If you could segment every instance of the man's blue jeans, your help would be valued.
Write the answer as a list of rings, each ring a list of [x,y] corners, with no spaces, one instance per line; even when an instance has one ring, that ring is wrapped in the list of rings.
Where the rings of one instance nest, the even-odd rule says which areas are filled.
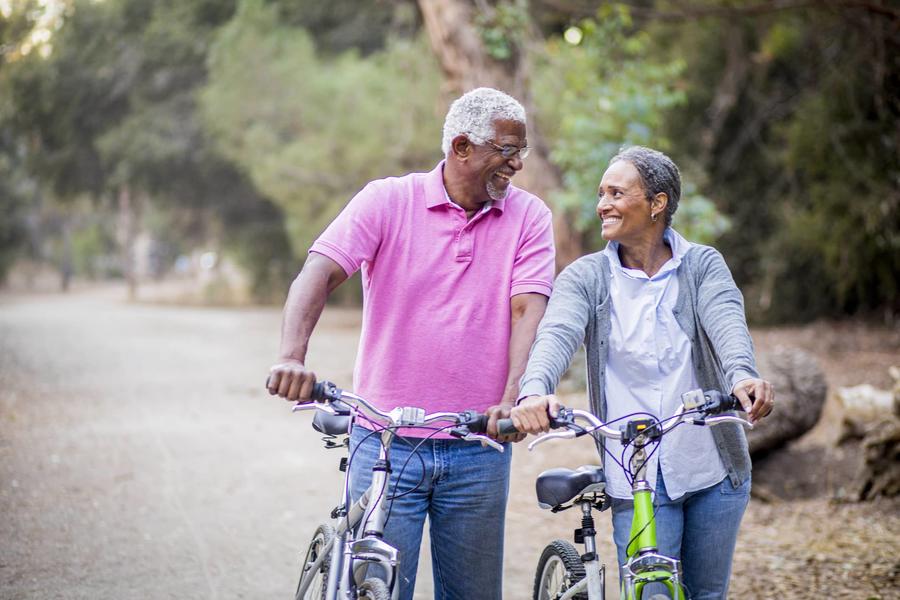
[[[435,598],[439,600],[473,599],[498,600],[502,597],[502,577],[504,524],[509,478],[511,445],[507,444],[503,453],[475,442],[442,439],[424,441],[414,456],[411,449],[422,439],[412,438],[396,438],[391,448],[390,457],[392,470],[389,491],[395,497],[385,532],[385,541],[400,550],[400,600],[412,600],[425,516],[429,517]],[[381,443],[379,432],[365,439],[372,432],[356,425],[351,434],[351,496],[357,500],[371,483],[373,463],[377,460]]]
[[[658,473],[654,507],[658,506],[656,517],[657,537],[660,553],[681,559],[686,592],[691,600],[707,600],[727,598],[731,567],[740,522],[749,500],[751,482],[749,478],[736,489],[727,476],[719,483],[703,490],[689,493],[676,500],[671,500],[666,492],[662,474]],[[634,505],[631,500],[612,499],[612,517],[619,564],[624,564],[626,560],[625,548],[629,540]],[[645,594],[664,593],[666,589],[660,583],[645,587]]]

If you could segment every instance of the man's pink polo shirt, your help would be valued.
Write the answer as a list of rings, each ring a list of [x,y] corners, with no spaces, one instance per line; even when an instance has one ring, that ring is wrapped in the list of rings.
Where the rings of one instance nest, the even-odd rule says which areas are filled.
[[[354,374],[354,391],[385,410],[400,406],[419,406],[428,412],[473,409],[481,411],[500,402],[507,378],[511,296],[526,293],[550,295],[554,271],[554,249],[550,211],[539,198],[511,185],[506,198],[495,202],[468,221],[464,210],[450,202],[443,183],[443,161],[433,171],[373,181],[358,193],[309,249],[333,259],[350,275],[361,268],[364,299],[362,332]]]

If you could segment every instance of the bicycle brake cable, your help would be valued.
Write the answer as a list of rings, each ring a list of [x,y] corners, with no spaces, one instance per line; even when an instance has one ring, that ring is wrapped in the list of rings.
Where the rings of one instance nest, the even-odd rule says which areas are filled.
[[[432,439],[436,435],[441,432],[456,426],[454,423],[440,428],[426,428],[433,429],[432,433],[420,440],[412,450],[410,454],[407,458],[397,477],[397,485],[413,455],[418,457],[422,465],[422,475],[418,483],[411,489],[388,498],[389,502],[388,510],[385,519],[385,525],[389,521],[392,511],[394,500],[414,492],[424,483],[425,477],[425,465],[424,460],[419,454],[419,450],[424,443]]]

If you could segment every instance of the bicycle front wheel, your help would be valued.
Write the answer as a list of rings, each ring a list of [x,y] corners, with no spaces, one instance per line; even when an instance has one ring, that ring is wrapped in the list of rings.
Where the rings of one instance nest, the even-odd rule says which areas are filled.
[[[391,596],[390,591],[387,585],[383,580],[375,578],[368,578],[358,587],[358,594],[357,598],[360,600],[391,600]]]
[[[317,528],[305,555],[302,565],[302,570],[294,600],[325,600],[331,557],[328,552],[329,546],[335,537],[335,531],[330,525],[324,524]],[[311,569],[321,555],[323,558],[318,568],[313,572]],[[301,589],[308,580],[305,592],[301,596]]]
[[[534,600],[554,600],[585,578],[585,569],[579,554],[573,546],[564,540],[555,540],[545,548],[540,558],[536,571],[534,585]],[[588,600],[587,592],[577,594],[574,598],[578,600]]]

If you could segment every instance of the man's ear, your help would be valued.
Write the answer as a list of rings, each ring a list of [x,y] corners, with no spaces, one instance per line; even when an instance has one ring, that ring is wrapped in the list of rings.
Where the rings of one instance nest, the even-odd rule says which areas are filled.
[[[451,151],[458,160],[466,160],[471,154],[473,150],[473,146],[467,136],[460,134],[453,138],[451,145]]]

